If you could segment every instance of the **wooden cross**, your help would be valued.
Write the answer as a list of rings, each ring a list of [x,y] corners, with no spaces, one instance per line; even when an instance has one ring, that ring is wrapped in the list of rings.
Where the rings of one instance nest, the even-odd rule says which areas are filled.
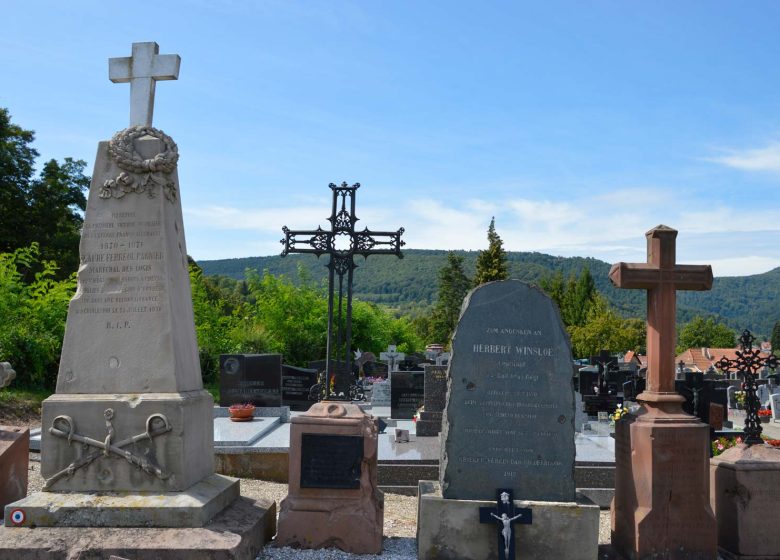
[[[159,45],[155,42],[132,43],[132,56],[109,59],[109,79],[115,83],[123,83],[130,82],[131,88],[130,126],[152,126],[152,121],[154,105],[155,85],[157,80],[174,80],[178,79],[180,64],[180,55],[159,55]]]
[[[636,400],[654,402],[681,402],[682,398],[675,393],[675,366],[674,362],[676,337],[676,290],[711,290],[713,279],[711,265],[676,265],[676,243],[677,231],[664,225],[660,225],[646,233],[648,262],[638,264],[621,262],[613,265],[608,276],[616,288],[647,289],[647,353],[648,359],[647,388]]]
[[[498,542],[499,560],[515,560],[515,544],[514,524],[532,524],[532,510],[528,508],[515,508],[512,489],[497,489],[496,494],[496,507],[479,507],[480,523],[499,524]]]

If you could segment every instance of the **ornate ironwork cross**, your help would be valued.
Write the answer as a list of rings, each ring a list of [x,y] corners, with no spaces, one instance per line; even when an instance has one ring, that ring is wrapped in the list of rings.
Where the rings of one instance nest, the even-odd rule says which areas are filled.
[[[498,542],[499,560],[515,560],[515,543],[514,524],[532,524],[532,510],[528,508],[515,508],[512,489],[497,489],[496,494],[496,507],[479,507],[480,523],[499,524]]]
[[[749,330],[744,330],[740,339],[742,350],[736,352],[737,358],[733,360],[725,357],[715,363],[716,367],[725,372],[736,372],[742,374],[743,378],[742,386],[745,393],[745,400],[746,416],[744,430],[746,434],[745,443],[749,445],[764,444],[761,436],[762,430],[758,416],[758,411],[760,407],[760,403],[756,393],[757,389],[756,381],[759,370],[765,367],[775,369],[778,365],[778,358],[772,354],[764,358],[760,358],[760,349],[753,349],[752,345],[755,339]]]
[[[332,225],[329,231],[318,226],[316,230],[303,230],[291,231],[285,225],[282,229],[285,236],[281,241],[284,246],[281,257],[294,253],[304,253],[315,254],[318,258],[325,253],[331,257],[326,265],[329,271],[328,322],[326,358],[326,370],[327,374],[325,394],[329,400],[347,400],[352,373],[351,330],[353,278],[355,268],[354,255],[361,255],[365,258],[371,255],[394,255],[402,259],[401,247],[405,244],[401,239],[404,228],[394,231],[372,231],[367,228],[356,232],[355,196],[360,184],[349,185],[344,181],[340,187],[333,183],[328,186],[333,192],[332,213],[328,220]]]

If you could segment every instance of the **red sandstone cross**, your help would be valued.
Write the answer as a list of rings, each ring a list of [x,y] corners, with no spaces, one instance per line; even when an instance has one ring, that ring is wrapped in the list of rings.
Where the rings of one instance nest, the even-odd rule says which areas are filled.
[[[677,231],[661,224],[646,233],[648,262],[639,264],[619,262],[613,265],[608,276],[616,288],[647,289],[647,347],[648,365],[646,391],[636,399],[642,401],[676,401],[674,365],[676,334],[676,290],[691,290],[702,291],[711,289],[713,281],[711,265],[675,265]]]

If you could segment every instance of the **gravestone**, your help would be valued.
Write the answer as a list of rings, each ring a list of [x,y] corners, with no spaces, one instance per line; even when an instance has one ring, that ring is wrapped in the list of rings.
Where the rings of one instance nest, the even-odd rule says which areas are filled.
[[[389,345],[386,351],[380,353],[380,360],[386,363],[388,367],[388,371],[391,375],[391,373],[397,370],[397,365],[400,361],[405,359],[405,354],[397,351],[396,345]]]
[[[585,426],[585,424],[589,422],[589,418],[584,409],[584,405],[581,394],[579,392],[575,392],[575,432],[582,432]]]
[[[416,436],[437,436],[441,430],[442,417],[446,399],[446,366],[425,364],[424,366],[424,409],[421,413],[419,419],[416,423]]]
[[[391,418],[396,419],[412,419],[424,400],[424,373],[411,371],[396,371],[391,374]]]
[[[0,425],[0,512],[4,511],[7,505],[22,499],[27,495],[28,481],[29,451],[29,439],[30,433],[29,428],[24,428]],[[13,511],[8,511],[5,516],[12,516]]]
[[[315,404],[305,413],[292,419],[290,431],[289,486],[288,494],[281,502],[276,545],[312,549],[336,547],[348,552],[366,554],[379,554],[382,548],[383,518],[383,493],[379,490],[377,481],[378,429],[376,418],[366,414],[355,404],[325,400]]]
[[[735,385],[730,385],[727,389],[727,402],[728,408],[732,409],[736,409],[741,406],[737,403],[736,396],[737,391],[738,393],[738,389]]]
[[[575,412],[570,345],[556,306],[540,289],[515,280],[485,283],[467,294],[452,342],[446,401],[441,437],[442,447],[439,482],[419,482],[418,525],[418,557],[425,560],[434,558],[483,559],[499,557],[494,527],[474,524],[479,520],[479,508],[490,506],[497,489],[511,490],[519,507],[531,507],[535,519],[546,519],[542,525],[533,524],[517,529],[516,542],[522,558],[544,558],[591,559],[597,556],[599,507],[575,492],[574,473],[575,451]],[[567,538],[550,538],[564,532]]]
[[[16,373],[9,362],[0,362],[0,389],[9,386],[12,381],[16,376]]]
[[[284,364],[282,366],[282,406],[289,406],[291,410],[299,411],[308,410],[313,403],[309,398],[309,394],[311,387],[317,383],[317,369],[300,368]]]
[[[512,488],[517,499],[569,502],[574,500],[574,396],[570,381],[571,355],[568,340],[553,302],[539,290],[516,280],[486,284],[474,290],[467,299],[452,342],[452,356],[448,371],[449,391],[442,432],[441,484],[444,498],[461,499],[482,499],[490,496],[494,488]]]
[[[780,421],[780,394],[773,394],[771,397],[770,406],[772,413],[772,420],[775,422]]]
[[[0,557],[43,557],[62,527],[70,527],[67,539],[58,538],[57,550],[64,557],[107,557],[109,552],[101,549],[111,533],[114,548],[126,549],[146,546],[152,539],[148,527],[169,528],[156,558],[192,558],[192,551],[183,552],[196,535],[205,541],[222,538],[207,526],[223,509],[237,507],[252,520],[252,531],[236,525],[230,550],[261,547],[274,524],[275,510],[272,500],[263,508],[238,504],[239,480],[214,474],[213,427],[213,399],[203,388],[195,330],[177,170],[178,149],[171,138],[151,125],[154,80],[178,77],[179,55],[158,55],[157,43],[134,43],[133,56],[109,61],[110,79],[131,82],[131,126],[98,146],[79,247],[80,261],[77,290],[69,304],[55,394],[43,401],[41,471],[45,489],[6,507],[6,531],[0,535]],[[215,555],[225,552],[223,541],[208,544]],[[80,553],[88,534],[90,553]],[[115,531],[115,527],[136,527],[136,531]],[[22,532],[8,527],[33,528]]]
[[[379,381],[373,383],[371,395],[371,403],[372,407],[389,407],[391,404],[391,381]]]
[[[759,405],[762,407],[766,407],[769,403],[770,397],[770,390],[768,384],[762,384],[757,387],[756,394],[759,401]]]
[[[259,407],[277,407],[282,405],[281,387],[282,383],[282,354],[221,354],[220,359],[220,406],[229,406],[234,404],[251,403]]]
[[[724,380],[705,380],[701,372],[685,371],[683,380],[675,380],[675,390],[686,399],[683,405],[683,410],[687,413],[697,417],[705,424],[710,424],[709,414],[710,410],[710,404],[718,404],[727,407],[727,395],[728,383]]]

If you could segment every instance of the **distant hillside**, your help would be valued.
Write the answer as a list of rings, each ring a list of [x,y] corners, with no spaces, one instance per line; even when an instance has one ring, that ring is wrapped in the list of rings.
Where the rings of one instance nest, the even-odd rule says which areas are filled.
[[[716,278],[712,292],[682,292],[678,299],[678,320],[683,323],[697,314],[716,316],[736,330],[748,328],[758,335],[769,335],[776,320],[780,320],[780,267],[764,274],[742,277]],[[402,260],[386,256],[371,257],[365,260],[358,258],[354,284],[355,297],[397,308],[406,308],[413,304],[429,305],[436,301],[438,286],[438,271],[446,262],[447,251],[406,249]],[[617,290],[610,283],[607,276],[611,264],[596,259],[579,257],[563,258],[539,253],[509,252],[508,257],[512,277],[531,283],[538,283],[540,279],[561,270],[566,277],[588,267],[594,278],[598,288],[625,317],[645,317],[645,296],[640,290]],[[274,256],[204,261],[197,262],[207,275],[219,275],[242,279],[245,269],[266,270],[275,275],[283,274],[295,280],[299,264],[308,270],[314,280],[326,279],[327,255],[318,260],[312,255],[291,255],[287,257]],[[466,273],[473,276],[478,251],[455,251],[464,257]]]

